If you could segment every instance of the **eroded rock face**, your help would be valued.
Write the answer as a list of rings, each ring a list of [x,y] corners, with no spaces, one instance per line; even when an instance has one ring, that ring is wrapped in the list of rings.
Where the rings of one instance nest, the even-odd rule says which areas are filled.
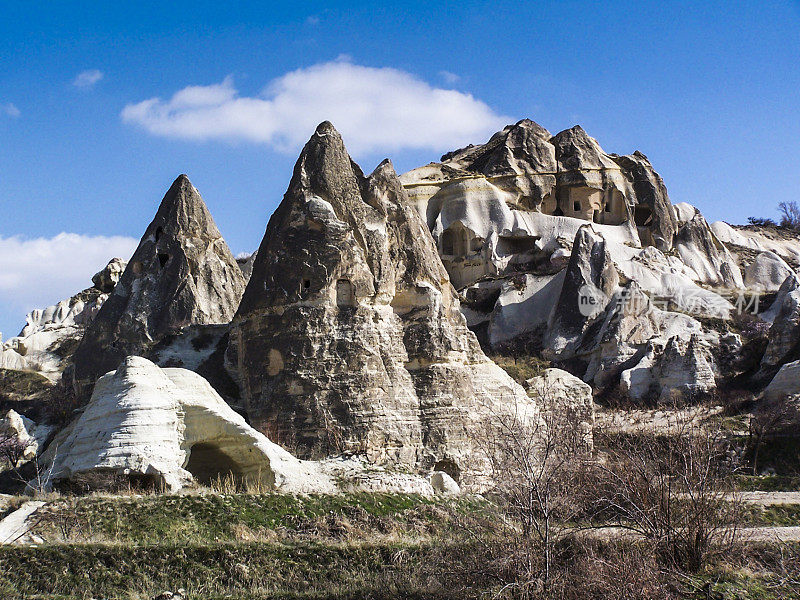
[[[762,368],[774,368],[793,358],[798,351],[800,344],[800,279],[793,274],[784,281],[772,306],[764,316],[772,321],[772,325],[769,331],[769,342],[762,360]]]
[[[718,240],[701,214],[697,212],[693,218],[681,226],[677,233],[675,245],[682,262],[693,270],[697,275],[696,281],[703,283],[722,287],[740,289],[744,287],[741,271],[731,255],[722,243]]]
[[[454,479],[469,478],[479,461],[474,445],[477,423],[492,410],[507,410],[519,402],[534,413],[536,409],[520,387],[483,355],[473,334],[467,328],[445,270],[421,218],[413,208],[389,161],[385,161],[367,178],[351,160],[337,131],[328,123],[323,123],[305,146],[284,199],[271,218],[253,269],[253,274],[232,325],[230,363],[239,377],[251,423],[270,431],[277,440],[295,444],[305,456],[353,451],[365,454],[373,463],[402,463],[424,470],[447,471]]]
[[[747,288],[754,291],[771,292],[778,291],[783,283],[789,277],[793,275],[793,272],[789,266],[781,257],[774,253],[769,251],[760,252],[745,268],[744,277],[744,283]]]
[[[593,221],[606,238],[635,246],[653,245],[665,251],[671,249],[678,222],[663,183],[644,155],[637,152],[630,156],[607,155],[595,140],[578,126],[553,136],[538,124],[526,119],[497,133],[485,145],[473,146],[444,155],[441,163],[432,163],[404,174],[401,179],[411,199],[427,222],[452,281],[459,290],[483,277],[541,268],[554,252],[569,246],[582,222]]]
[[[656,307],[635,281],[631,281],[614,295],[607,308],[599,331],[594,336],[590,330],[581,344],[581,352],[589,362],[584,378],[600,389],[615,385],[622,379],[623,390],[636,400],[642,399],[650,393],[653,367],[660,359],[669,341],[674,338],[687,343],[693,336],[702,334],[702,326],[698,321],[686,315],[662,310]]]
[[[52,380],[58,379],[63,369],[71,358],[75,348],[87,328],[99,312],[113,286],[115,274],[125,267],[126,262],[116,258],[111,260],[104,269],[93,277],[94,287],[88,288],[71,297],[44,309],[35,309],[26,315],[26,324],[18,336],[11,338],[0,345],[0,368],[35,371]]]
[[[189,325],[228,323],[233,316],[244,289],[244,276],[219,232],[200,195],[185,175],[180,175],[171,186],[112,293],[86,332],[74,356],[74,380],[79,391],[90,387],[99,376],[116,368],[122,359],[131,354],[146,354],[153,344]]]
[[[563,358],[571,356],[587,328],[603,313],[619,282],[619,276],[612,262],[604,238],[594,232],[591,225],[586,225],[579,230],[574,243],[571,258],[566,270],[560,295],[553,309],[548,328],[547,343],[547,351]]]

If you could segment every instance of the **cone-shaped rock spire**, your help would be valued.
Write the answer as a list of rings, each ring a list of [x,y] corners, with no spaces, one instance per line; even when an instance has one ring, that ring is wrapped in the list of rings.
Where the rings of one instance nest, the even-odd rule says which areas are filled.
[[[170,187],[114,290],[87,331],[75,354],[74,378],[78,388],[93,384],[98,377],[116,368],[122,359],[131,354],[145,354],[153,344],[186,326],[196,324],[228,323],[234,314],[245,286],[244,278],[201,197],[186,175],[180,175]]]
[[[386,160],[367,178],[350,158],[338,133],[327,121],[319,126],[298,159],[287,193],[270,221],[254,265],[253,274],[232,325],[229,357],[238,370],[250,421],[281,442],[294,444],[304,456],[354,451],[365,453],[373,462],[399,462],[420,468],[440,467],[456,477],[473,472],[478,459],[473,440],[483,417],[504,407],[521,406],[536,412],[521,387],[484,356],[458,309],[458,302],[428,230],[409,200],[390,162]]]

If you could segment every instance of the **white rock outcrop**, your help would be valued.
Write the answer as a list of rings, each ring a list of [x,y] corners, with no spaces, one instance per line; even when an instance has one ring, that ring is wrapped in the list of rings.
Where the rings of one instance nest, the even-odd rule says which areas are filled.
[[[745,267],[744,274],[744,283],[746,288],[753,291],[762,292],[773,292],[779,290],[784,281],[794,273],[786,261],[772,251],[765,251],[759,253],[752,262]]]
[[[220,477],[232,476],[238,482],[254,481],[272,489],[293,493],[330,493],[350,489],[356,490],[410,492],[430,495],[434,491],[426,478],[409,474],[393,473],[375,467],[356,457],[314,461],[301,461],[248,425],[243,417],[232,410],[201,376],[185,369],[161,368],[143,357],[130,356],[116,370],[100,378],[95,386],[91,400],[80,417],[54,439],[43,456],[56,484],[93,472],[144,479],[173,492],[196,482],[209,483]]]
[[[587,449],[591,450],[593,446],[593,431],[595,419],[595,411],[592,388],[579,378],[561,369],[551,368],[545,370],[541,375],[527,380],[525,386],[528,393],[546,411],[553,411],[554,414],[546,415],[545,419],[548,424],[558,423],[557,428],[564,433],[572,432]],[[569,440],[562,440],[568,444]]]
[[[95,287],[85,289],[74,296],[44,309],[35,309],[26,315],[26,324],[18,336],[9,339],[4,343],[0,343],[0,368],[36,371],[52,380],[57,380],[72,352],[72,348],[80,339],[86,328],[95,318],[108,296],[118,278],[119,269],[124,269],[126,263],[117,257],[110,261],[106,267],[94,276]]]
[[[7,437],[13,440],[17,440],[23,445],[24,453],[17,467],[33,459],[44,445],[53,429],[50,425],[38,425],[33,421],[11,409],[6,414],[0,421],[0,437]],[[4,465],[2,457],[0,457],[0,471],[12,465]]]
[[[771,401],[777,401],[786,399],[787,397],[800,394],[800,360],[784,364],[770,382],[764,392],[764,397]]]

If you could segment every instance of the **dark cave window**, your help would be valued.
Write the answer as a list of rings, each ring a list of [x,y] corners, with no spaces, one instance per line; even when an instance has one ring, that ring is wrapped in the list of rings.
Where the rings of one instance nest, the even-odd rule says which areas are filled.
[[[162,268],[165,266],[169,259],[169,255],[164,253],[158,253],[157,255],[160,266]]]
[[[637,226],[648,226],[652,224],[652,211],[650,207],[645,205],[636,205],[634,211],[634,221]]]
[[[303,291],[304,290],[308,290],[310,287],[311,283],[310,279],[303,279],[302,284]]]
[[[574,211],[576,212],[580,212],[581,210],[581,205],[580,201],[575,201],[573,207]]]
[[[158,242],[161,237],[163,233],[163,228],[159,226],[156,230],[155,235],[155,241]]]

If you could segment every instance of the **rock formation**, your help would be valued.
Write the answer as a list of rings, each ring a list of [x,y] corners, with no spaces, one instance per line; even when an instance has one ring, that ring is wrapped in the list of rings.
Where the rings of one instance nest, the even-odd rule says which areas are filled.
[[[232,318],[244,289],[244,278],[198,192],[184,174],[176,179],[165,196],[114,290],[86,332],[74,356],[74,381],[79,391],[90,387],[98,377],[113,369],[129,354],[147,354],[154,344],[192,324],[225,324]]]
[[[776,374],[764,391],[764,395],[768,400],[775,401],[783,400],[790,396],[795,396],[800,395],[800,360],[784,364]]]
[[[773,252],[765,251],[757,254],[753,260],[745,267],[744,278],[744,284],[747,289],[757,292],[774,292],[779,290],[784,281],[794,273],[785,260]]]
[[[125,262],[118,258],[110,260],[107,266],[93,277],[94,287],[88,288],[69,298],[47,308],[33,310],[26,317],[26,324],[18,336],[10,339],[0,346],[0,368],[23,370],[34,370],[53,380],[58,379],[73,353],[85,330],[96,316],[118,279],[118,275],[125,266]]]
[[[555,424],[566,439],[562,441],[569,445],[574,442],[590,451],[593,449],[593,431],[595,420],[593,393],[591,386],[564,370],[552,368],[546,370],[539,376],[526,380],[525,386],[530,396],[536,400],[544,412],[553,411],[545,417],[548,425]]]
[[[587,327],[603,313],[619,282],[619,277],[608,252],[603,237],[594,233],[591,225],[586,225],[579,230],[574,242],[571,258],[566,269],[560,295],[553,309],[548,329],[547,352],[563,357],[569,357],[574,351],[574,347],[581,339]]]
[[[540,265],[564,244],[570,245],[582,221],[594,221],[607,239],[638,246],[653,245],[665,251],[672,247],[677,221],[663,182],[643,154],[637,152],[630,156],[608,154],[578,126],[553,136],[541,126],[527,119],[496,133],[487,144],[472,146],[444,155],[441,163],[432,163],[404,174],[401,179],[412,200],[432,231],[445,265],[456,287],[461,288],[487,275],[494,276]]]
[[[675,247],[683,263],[694,271],[698,276],[694,279],[701,283],[730,288],[740,289],[744,287],[741,271],[729,252],[725,247],[716,237],[701,214],[697,212],[693,218],[681,226],[675,238]]]
[[[217,478],[232,477],[239,483],[258,483],[266,488],[295,493],[328,493],[350,489],[365,489],[375,491],[398,491],[431,494],[433,490],[425,479],[373,470],[369,474],[359,461],[312,462],[299,460],[247,424],[243,417],[233,411],[203,378],[187,369],[162,369],[142,357],[127,357],[117,370],[100,378],[95,386],[91,400],[79,418],[57,436],[43,456],[55,485],[65,484],[92,473],[128,478],[174,491],[197,482],[209,484]]]
[[[787,361],[795,359],[800,351],[800,278],[793,273],[783,283],[770,309],[764,316],[773,322],[769,330],[769,342],[762,359],[762,368],[767,370],[776,368]]]
[[[352,451],[366,454],[374,463],[401,463],[425,470],[442,470],[458,481],[463,474],[468,480],[480,459],[474,445],[481,421],[496,411],[521,408],[535,416],[535,407],[521,388],[484,355],[459,310],[459,304],[431,238],[388,161],[384,162],[367,178],[351,160],[337,131],[327,122],[321,124],[303,150],[284,199],[271,218],[253,268],[253,273],[231,328],[230,365],[240,379],[249,419],[256,426],[268,430],[278,441],[294,444],[304,456]]]

